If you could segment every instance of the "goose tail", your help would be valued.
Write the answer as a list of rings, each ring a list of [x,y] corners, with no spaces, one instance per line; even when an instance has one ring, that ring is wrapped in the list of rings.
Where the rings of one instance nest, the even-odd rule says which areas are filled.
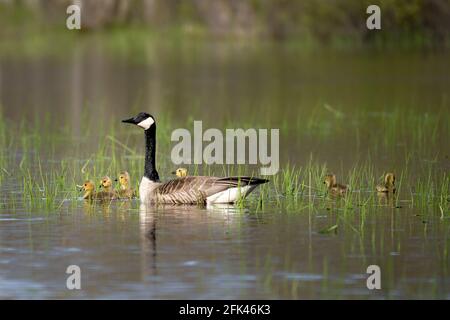
[[[232,203],[236,202],[239,198],[243,197],[244,198],[255,189],[258,185],[263,184],[269,182],[269,180],[260,178],[252,177],[225,177],[217,180],[217,182],[226,184],[229,187],[225,190],[212,195],[207,198],[207,204],[221,204]]]

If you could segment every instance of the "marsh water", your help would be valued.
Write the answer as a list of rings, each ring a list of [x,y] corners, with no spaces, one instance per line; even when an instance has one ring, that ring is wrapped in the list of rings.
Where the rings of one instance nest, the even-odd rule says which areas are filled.
[[[340,51],[309,52],[274,44],[254,45],[204,44],[200,46],[149,46],[137,52],[118,52],[92,42],[87,48],[71,50],[63,56],[43,55],[0,58],[0,102],[9,140],[2,143],[2,162],[0,230],[0,298],[242,299],[263,298],[283,299],[326,298],[374,299],[387,298],[429,298],[450,299],[449,255],[450,223],[448,184],[450,147],[449,122],[450,52]],[[140,129],[123,126],[119,121],[142,110],[152,113],[158,122],[158,168],[163,179],[169,179],[174,166],[170,161],[170,132],[180,126],[192,131],[192,120],[203,120],[203,128],[280,128],[280,176],[287,167],[302,169],[309,165],[326,166],[325,172],[335,172],[342,183],[349,183],[350,172],[357,166],[358,185],[353,187],[354,203],[328,197],[320,181],[292,176],[308,187],[293,195],[280,190],[275,176],[265,190],[266,196],[262,202],[257,191],[243,205],[211,208],[180,206],[141,207],[138,200],[91,204],[80,199],[75,187],[85,178],[97,179],[106,174],[114,178],[118,170],[129,170],[135,184],[142,176],[143,137]],[[56,206],[42,206],[43,197],[30,199],[24,186],[26,177],[40,181],[44,175],[68,162],[72,163],[74,181],[63,180],[54,199]],[[394,202],[378,198],[373,189],[386,171],[394,171],[402,185]],[[381,290],[369,290],[366,285],[368,265],[379,265],[381,272]],[[71,264],[81,268],[81,290],[68,290],[66,269]],[[221,165],[214,173],[224,175]],[[104,149],[105,156],[95,153]]]

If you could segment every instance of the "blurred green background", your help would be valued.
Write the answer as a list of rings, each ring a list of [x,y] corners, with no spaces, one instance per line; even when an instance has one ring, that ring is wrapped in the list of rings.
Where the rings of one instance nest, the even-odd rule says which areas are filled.
[[[52,30],[60,30],[65,24],[67,6],[72,3],[79,4],[82,8],[82,30],[86,32],[122,27],[142,28],[157,35],[185,35],[205,37],[243,39],[271,39],[279,41],[299,41],[303,45],[320,44],[340,46],[346,45],[409,46],[419,47],[428,46],[448,46],[450,33],[450,1],[446,0],[253,0],[190,0],[186,1],[174,0],[81,0],[77,1],[61,0],[0,0],[0,36],[4,47],[6,39],[18,41],[23,37],[39,37]],[[382,12],[382,30],[374,33],[365,27],[366,9],[369,4],[379,5]]]

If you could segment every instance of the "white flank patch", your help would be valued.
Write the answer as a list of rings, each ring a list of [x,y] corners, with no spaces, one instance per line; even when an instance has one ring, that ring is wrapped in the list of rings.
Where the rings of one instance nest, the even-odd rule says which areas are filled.
[[[145,130],[149,129],[154,123],[154,121],[152,117],[148,117],[148,118],[138,123],[137,125]]]
[[[210,204],[220,204],[231,203],[236,202],[239,198],[240,197],[244,197],[256,188],[257,185],[247,185],[247,186],[232,188],[226,190],[212,195],[207,198],[207,203]]]

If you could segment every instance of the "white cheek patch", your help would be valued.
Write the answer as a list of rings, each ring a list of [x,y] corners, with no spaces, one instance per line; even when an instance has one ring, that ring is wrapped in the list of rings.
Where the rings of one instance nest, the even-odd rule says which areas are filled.
[[[154,123],[154,121],[152,117],[148,117],[148,118],[138,123],[137,125],[145,130],[149,129]]]

